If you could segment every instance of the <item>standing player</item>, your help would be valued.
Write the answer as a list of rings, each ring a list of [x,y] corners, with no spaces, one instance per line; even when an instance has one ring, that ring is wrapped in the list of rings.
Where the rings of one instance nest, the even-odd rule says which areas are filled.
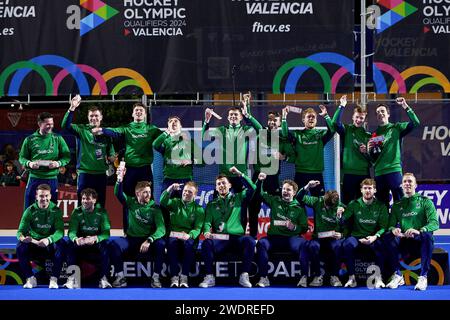
[[[170,266],[171,282],[170,287],[188,287],[188,278],[191,266],[195,258],[195,250],[205,218],[204,208],[195,202],[195,198],[199,189],[194,181],[189,181],[184,186],[181,199],[177,198],[170,199],[170,194],[181,189],[180,184],[172,184],[162,193],[160,201],[161,206],[167,208],[170,213],[170,233],[167,242],[167,248]],[[179,263],[182,259],[182,267],[181,274],[179,277]],[[182,251],[183,259],[179,258],[180,249]]]
[[[165,190],[174,183],[181,184],[192,180],[193,176],[194,152],[193,153],[194,143],[193,139],[188,139],[187,135],[182,133],[182,128],[180,118],[176,116],[170,116],[168,119],[168,129],[160,135],[153,143],[153,148],[162,154],[164,158],[164,167],[163,171],[164,177],[162,189]]]
[[[20,267],[26,278],[26,282],[23,287],[29,289],[33,288],[37,286],[37,281],[31,269],[31,262],[34,255],[44,254],[52,258],[53,263],[49,285],[50,289],[58,289],[58,280],[61,271],[64,258],[64,242],[62,239],[64,235],[64,225],[62,217],[62,212],[51,200],[51,187],[46,184],[40,184],[36,189],[35,198],[36,202],[27,208],[23,213],[17,233],[18,242],[16,249]]]
[[[321,252],[327,252],[326,258],[330,276],[330,285],[334,287],[340,287],[342,284],[338,276],[339,268],[339,261],[341,256],[342,238],[342,230],[338,219],[344,210],[342,203],[339,200],[339,194],[334,190],[327,191],[323,196],[317,197],[306,195],[307,192],[317,187],[321,182],[317,180],[311,180],[299,192],[296,197],[300,201],[313,209],[314,217],[314,226],[313,237],[305,246],[308,259],[311,263],[311,272],[314,277],[309,285],[315,287],[319,287],[323,285],[323,276],[320,270],[320,257]],[[305,274],[300,280],[297,286],[307,287],[307,277]]]
[[[125,161],[127,164],[127,174],[123,182],[123,191],[128,197],[133,197],[135,193],[135,187],[138,181],[146,181],[153,182],[153,177],[151,165],[153,161],[153,151],[152,144],[157,137],[163,132],[155,126],[146,122],[146,110],[144,105],[140,103],[136,103],[133,107],[133,122],[117,128],[93,128],[92,131],[95,135],[100,134],[115,138],[124,138],[126,146],[125,155]],[[123,219],[124,227],[126,228],[127,219],[125,217],[125,207]]]
[[[368,144],[369,152],[374,163],[375,173],[375,180],[378,187],[377,195],[377,199],[384,203],[389,207],[389,193],[391,190],[394,202],[399,200],[403,195],[401,186],[402,180],[401,148],[403,137],[421,124],[413,110],[409,106],[404,98],[400,97],[395,100],[406,111],[410,121],[393,123],[389,123],[390,113],[389,109],[385,104],[380,104],[376,109],[378,125],[374,137],[370,139]]]
[[[310,190],[311,194],[316,197],[324,194],[324,182],[323,178],[324,162],[324,156],[323,154],[325,145],[330,141],[334,134],[334,131],[330,116],[328,114],[325,106],[320,105],[321,112],[318,114],[325,118],[328,129],[316,129],[317,121],[317,114],[315,110],[311,108],[304,110],[302,114],[302,120],[305,127],[303,130],[296,130],[292,132],[293,146],[295,150],[295,169],[296,171],[294,179],[298,186],[305,186],[311,180],[317,180],[321,183]],[[289,112],[289,107],[285,107],[282,113],[282,137],[288,138],[289,134],[287,120],[287,116]]]
[[[126,287],[127,283],[123,271],[123,257],[126,252],[130,252],[134,256],[139,253],[147,255],[151,254],[154,258],[154,271],[151,280],[151,286],[154,288],[161,288],[160,275],[163,263],[165,247],[166,246],[164,236],[166,231],[161,210],[151,198],[151,183],[147,181],[141,181],[136,184],[135,191],[135,197],[129,197],[123,191],[122,181],[123,181],[126,169],[119,169],[117,172],[117,181],[114,192],[116,196],[125,209],[127,223],[124,232],[126,236],[113,240],[111,244],[111,259],[113,263],[116,277],[113,283],[113,287]]]
[[[242,173],[247,173],[248,169],[248,153],[249,139],[256,138],[256,134],[255,130],[259,130],[263,128],[259,123],[250,113],[248,108],[250,99],[250,95],[246,94],[242,103],[242,109],[235,107],[228,109],[228,125],[219,127],[212,129],[210,135],[215,136],[221,143],[221,149],[216,151],[216,156],[219,162],[219,174],[226,176],[231,184],[235,193],[241,192],[243,187],[241,179],[230,174],[230,168],[235,167]],[[205,119],[202,130],[202,138],[204,139],[206,133],[209,129],[209,123],[213,114],[212,110],[208,108],[205,111]],[[250,121],[251,126],[243,125],[241,123],[244,117]]]
[[[257,195],[259,192],[263,200],[271,208],[270,226],[266,237],[259,239],[257,246],[257,257],[260,279],[256,285],[259,287],[267,287],[271,285],[268,276],[269,251],[284,250],[287,248],[297,256],[301,266],[301,273],[302,277],[308,275],[308,261],[305,249],[306,240],[300,236],[308,230],[307,219],[306,212],[294,198],[299,188],[293,180],[283,180],[281,197],[272,195],[262,190],[266,177],[266,173],[259,173],[258,180]]]
[[[34,203],[36,192],[36,187],[41,184],[48,184],[51,188],[51,200],[56,203],[57,199],[58,185],[57,176],[59,167],[67,165],[70,160],[70,152],[68,147],[62,136],[56,134],[52,132],[54,126],[53,115],[47,112],[43,112],[38,115],[38,123],[39,129],[33,134],[25,138],[19,156],[19,162],[30,171],[28,181],[25,192],[25,199],[24,203],[25,209]]]
[[[101,110],[95,106],[90,107],[88,111],[88,124],[72,124],[74,111],[79,107],[81,100],[81,96],[77,95],[71,100],[71,104],[62,121],[61,127],[76,136],[77,144],[77,160],[78,182],[77,186],[78,200],[81,203],[81,191],[87,188],[91,188],[97,191],[98,197],[98,203],[105,208],[107,178],[106,173],[108,169],[108,163],[115,162],[115,152],[111,138],[105,136],[93,135],[91,129],[101,127],[103,116]]]
[[[404,173],[402,180],[402,186],[404,193],[404,197],[392,206],[389,222],[389,232],[385,236],[389,249],[389,258],[390,266],[395,272],[386,287],[395,289],[405,283],[402,273],[400,271],[399,254],[400,252],[404,258],[406,253],[411,253],[420,252],[421,262],[421,270],[415,290],[426,290],[427,286],[427,275],[430,267],[434,245],[434,241],[433,232],[439,229],[439,223],[435,207],[433,203],[429,198],[420,195],[416,193],[417,184],[415,176],[411,173]]]
[[[271,195],[280,195],[280,187],[279,178],[281,161],[293,156],[294,152],[291,144],[285,138],[279,137],[279,130],[281,126],[281,117],[279,113],[271,110],[268,114],[268,123],[267,128],[259,130],[256,142],[256,162],[253,167],[254,171],[251,181],[257,181],[260,173],[265,173],[266,175],[263,186],[264,191]],[[249,206],[249,218],[250,234],[255,237],[257,236],[258,226],[258,217],[261,207],[262,199],[259,193],[255,193]]]
[[[367,155],[367,150],[366,146],[371,135],[364,128],[364,124],[367,113],[363,111],[361,107],[355,107],[352,118],[353,124],[342,124],[341,118],[347,102],[347,97],[345,95],[340,98],[340,105],[333,117],[333,123],[342,140],[342,171],[343,175],[342,182],[342,202],[346,205],[351,201],[357,199],[360,194],[359,185],[365,179],[370,178],[369,170],[370,168],[370,161]]]
[[[255,241],[251,236],[244,235],[247,223],[247,213],[246,207],[254,192],[255,186],[249,178],[235,167],[231,167],[230,172],[238,176],[247,187],[238,193],[234,193],[230,192],[231,184],[227,176],[223,175],[219,175],[216,179],[216,190],[219,195],[207,204],[206,211],[206,216],[203,229],[203,233],[206,239],[202,242],[202,256],[204,263],[206,276],[199,286],[203,288],[211,287],[215,286],[215,277],[213,273],[213,263],[215,255],[226,251],[238,253],[242,256],[243,263],[241,273],[239,279],[239,284],[244,287],[253,287],[249,280],[249,273],[254,255]]]
[[[108,240],[110,236],[110,223],[108,215],[104,207],[96,206],[98,196],[96,190],[87,188],[81,191],[81,206],[74,209],[70,217],[67,246],[67,259],[68,265],[76,265],[78,260],[82,257],[91,253],[100,254],[101,264],[99,288],[111,288],[111,284],[108,282],[107,275],[110,268],[109,248],[109,244]],[[64,286],[69,289],[80,288],[74,276],[69,276]]]
[[[361,189],[362,197],[356,200],[351,201],[344,213],[343,219],[346,226],[350,231],[350,236],[343,242],[343,249],[349,276],[348,280],[344,287],[356,287],[357,283],[355,277],[355,251],[358,246],[367,246],[375,253],[377,265],[383,275],[384,269],[384,253],[385,255],[384,244],[380,238],[386,230],[388,225],[388,214],[386,206],[380,201],[375,198],[376,188],[376,182],[372,179],[366,179],[361,182]],[[375,276],[374,289],[379,289],[385,287],[381,276]]]

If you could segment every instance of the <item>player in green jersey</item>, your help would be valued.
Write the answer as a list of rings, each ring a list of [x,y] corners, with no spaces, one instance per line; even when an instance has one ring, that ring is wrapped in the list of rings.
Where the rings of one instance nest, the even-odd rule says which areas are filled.
[[[226,251],[236,253],[243,257],[243,261],[239,280],[239,284],[244,287],[253,287],[249,280],[249,273],[254,254],[255,244],[255,238],[244,234],[247,224],[247,213],[246,207],[253,194],[255,187],[250,178],[233,166],[229,171],[242,179],[242,183],[246,186],[242,191],[238,193],[229,191],[232,186],[227,176],[223,175],[219,175],[216,179],[216,189],[218,196],[208,203],[205,211],[206,213],[205,222],[203,228],[203,233],[206,239],[202,242],[202,256],[205,268],[205,275],[204,279],[199,286],[205,288],[215,286],[215,277],[213,273],[213,263],[215,255]]]
[[[360,183],[362,197],[349,203],[342,218],[347,230],[345,233],[349,233],[343,244],[343,249],[349,277],[345,287],[356,287],[357,284],[355,276],[355,251],[358,246],[368,246],[375,254],[376,260],[376,264],[380,269],[380,274],[376,275],[373,288],[378,289],[385,287],[382,277],[384,270],[385,247],[381,237],[387,229],[388,223],[388,214],[386,206],[380,201],[375,198],[376,188],[376,182],[372,179],[365,179]]]
[[[61,210],[51,201],[51,187],[46,184],[42,184],[36,187],[35,203],[28,207],[23,213],[17,233],[18,242],[16,248],[17,255],[20,267],[26,278],[26,282],[23,287],[29,289],[33,288],[37,286],[37,281],[31,269],[31,263],[33,256],[44,254],[51,257],[53,261],[53,265],[49,285],[50,289],[58,289],[58,279],[60,275],[65,254],[65,248],[63,239],[64,233],[64,225]]]
[[[111,138],[103,135],[93,135],[91,129],[101,127],[101,123],[103,118],[102,112],[97,106],[91,106],[88,111],[88,124],[72,124],[74,113],[81,103],[81,97],[77,95],[71,100],[71,104],[62,121],[61,127],[76,136],[77,150],[77,162],[76,166],[78,175],[77,191],[78,197],[78,201],[81,202],[81,191],[87,188],[91,188],[97,191],[98,197],[98,203],[105,208],[107,177],[106,172],[109,168],[108,164],[115,162],[115,152]]]
[[[268,192],[263,191],[263,185],[267,176],[265,173],[260,173],[258,177],[258,184],[256,193],[261,195],[262,200],[271,208],[270,224],[270,228],[268,229],[267,236],[259,239],[257,245],[257,259],[260,278],[256,286],[261,287],[267,287],[271,285],[268,276],[269,251],[284,250],[289,249],[297,257],[300,262],[301,268],[301,276],[307,276],[308,272],[308,264],[307,255],[305,251],[305,246],[308,241],[300,236],[308,230],[307,218],[305,210],[299,205],[298,201],[294,198],[298,190],[297,184],[291,180],[283,180],[281,197],[269,194]]]
[[[153,143],[153,148],[162,154],[164,158],[164,165],[163,174],[164,176],[162,190],[166,190],[171,185],[175,183],[182,184],[192,180],[193,176],[193,166],[195,162],[194,155],[194,143],[193,139],[190,139],[187,133],[182,132],[182,125],[179,117],[175,116],[170,116],[168,119],[168,127]],[[173,195],[177,194],[182,192],[175,191]]]
[[[123,271],[123,261],[125,252],[134,257],[139,253],[144,255],[153,257],[154,267],[153,274],[151,278],[151,286],[154,288],[161,288],[160,275],[162,268],[166,244],[164,238],[166,231],[162,213],[158,205],[152,200],[151,185],[150,181],[141,181],[136,184],[135,191],[135,197],[128,196],[124,193],[122,183],[126,170],[119,167],[117,171],[117,182],[115,186],[115,195],[124,207],[126,211],[127,224],[124,228],[124,233],[127,237],[121,237],[113,240],[111,244],[111,259],[113,263],[116,277],[113,283],[113,287],[126,287],[127,283]]]
[[[99,288],[111,288],[111,284],[108,282],[107,275],[110,268],[109,246],[110,228],[110,223],[108,214],[104,208],[96,204],[98,196],[96,190],[88,188],[81,191],[81,206],[74,209],[70,217],[68,236],[68,241],[66,241],[67,255],[67,261],[68,265],[77,265],[77,261],[81,260],[83,257],[91,255],[100,255],[101,261]],[[79,288],[80,285],[74,275],[71,275],[64,286],[70,289]]]
[[[53,133],[54,122],[53,115],[47,112],[43,112],[38,115],[38,123],[39,129],[30,136],[26,137],[22,145],[19,157],[19,162],[30,172],[25,192],[25,199],[24,203],[25,209],[35,202],[36,187],[41,184],[48,184],[51,188],[52,201],[56,203],[57,199],[58,181],[57,183],[58,168],[67,165],[70,160],[70,152],[68,147],[62,136]]]
[[[250,153],[257,159],[252,159],[251,163],[254,163],[252,181],[257,181],[260,173],[265,173],[266,175],[263,186],[264,191],[272,195],[281,195],[279,179],[281,165],[281,161],[288,159],[289,157],[293,158],[294,152],[292,145],[287,139],[279,136],[281,125],[281,115],[275,111],[270,111],[268,114],[267,127],[259,130],[255,148],[249,148],[255,151]],[[249,218],[250,234],[256,238],[258,231],[258,216],[261,208],[262,200],[258,192],[253,197],[249,206]]]
[[[340,287],[342,284],[339,278],[339,263],[341,254],[343,231],[339,222],[339,218],[344,209],[344,205],[340,202],[338,193],[334,190],[329,190],[322,196],[318,197],[307,195],[310,190],[316,188],[321,182],[317,180],[310,180],[298,193],[296,197],[299,201],[313,209],[314,226],[312,239],[305,245],[306,261],[310,261],[311,265],[311,273],[313,278],[308,286],[319,287],[323,285],[324,278],[320,269],[320,261],[322,257],[326,261],[327,272],[330,276],[330,285],[334,287]],[[307,287],[307,275],[303,275],[299,281],[298,286]]]
[[[126,125],[116,128],[93,128],[92,131],[95,135],[104,134],[115,139],[124,138],[126,147],[124,160],[127,164],[127,174],[123,182],[123,190],[128,197],[133,197],[135,193],[135,187],[138,181],[148,181],[153,182],[153,175],[151,166],[153,161],[153,151],[152,144],[157,137],[163,132],[155,126],[146,122],[147,116],[146,107],[141,103],[134,103],[132,113],[133,121]],[[123,210],[123,221],[125,229],[127,222],[125,208]]]
[[[404,258],[407,253],[418,254],[421,259],[421,272],[414,290],[426,290],[428,282],[427,277],[430,267],[434,245],[434,241],[433,232],[439,230],[439,223],[436,209],[433,203],[429,198],[416,194],[417,182],[413,173],[404,173],[402,180],[402,187],[404,194],[403,198],[396,202],[392,207],[389,222],[389,232],[386,234],[385,239],[389,249],[389,258],[390,266],[394,271],[391,281],[387,285],[388,288],[396,289],[397,287],[405,284],[404,278],[400,270],[400,264],[399,259],[400,253]]]
[[[352,124],[342,124],[341,118],[347,104],[347,97],[345,95],[340,98],[340,104],[333,117],[332,122],[341,138],[342,154],[342,171],[343,175],[342,180],[342,202],[346,205],[351,201],[360,197],[360,183],[365,179],[370,178],[370,160],[367,154],[367,144],[371,134],[365,130],[364,125],[367,113],[360,107],[354,108],[352,119]]]
[[[195,202],[195,198],[199,189],[194,181],[188,181],[182,189],[182,199],[169,197],[172,192],[180,190],[182,185],[175,183],[171,185],[161,194],[160,205],[168,209],[170,213],[169,231],[170,231],[167,241],[167,251],[170,267],[171,282],[170,287],[188,287],[188,278],[191,266],[195,258],[195,250],[205,218],[204,208]],[[178,262],[182,262],[182,266],[181,275],[179,275],[180,270]],[[179,257],[181,252],[183,258]]]
[[[256,132],[263,128],[256,119],[251,115],[249,108],[250,98],[247,93],[242,102],[242,108],[237,107],[233,107],[228,110],[227,125],[210,129],[210,122],[214,112],[208,108],[205,111],[205,119],[203,124],[202,133],[203,140],[211,137],[215,137],[214,143],[219,142],[218,150],[215,150],[215,156],[205,160],[205,154],[203,159],[206,165],[214,163],[219,164],[219,174],[225,175],[231,184],[235,193],[242,191],[243,186],[241,179],[232,175],[229,170],[231,167],[235,167],[241,172],[248,173],[248,149],[250,140],[256,140]],[[244,117],[250,122],[250,126],[241,124]]]
[[[401,186],[402,180],[401,146],[404,137],[414,129],[420,125],[420,122],[416,115],[404,98],[400,97],[395,100],[407,113],[410,121],[408,122],[389,123],[390,113],[388,106],[384,104],[380,104],[376,109],[378,126],[372,137],[368,143],[368,150],[374,164],[375,174],[375,180],[378,187],[377,198],[389,207],[389,192],[392,192],[393,202],[398,201],[403,195]]]
[[[324,182],[323,178],[324,162],[324,147],[332,138],[335,132],[329,115],[325,106],[320,105],[320,116],[324,117],[327,125],[327,129],[316,129],[317,121],[317,112],[312,108],[308,108],[302,112],[302,121],[305,127],[301,130],[296,130],[292,132],[288,131],[287,116],[290,111],[290,107],[284,108],[282,112],[282,137],[288,138],[292,141],[295,152],[295,169],[296,171],[294,180],[298,186],[304,186],[311,180],[319,180],[321,184],[310,190],[312,196],[319,196],[324,194]]]

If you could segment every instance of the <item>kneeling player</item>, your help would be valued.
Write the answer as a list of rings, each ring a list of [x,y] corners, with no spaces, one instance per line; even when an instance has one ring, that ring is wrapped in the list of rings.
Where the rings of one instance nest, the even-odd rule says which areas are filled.
[[[98,196],[96,191],[90,188],[86,188],[80,192],[81,200],[81,206],[73,210],[70,219],[67,246],[67,259],[68,265],[76,265],[78,260],[83,256],[93,253],[100,254],[101,263],[99,288],[111,288],[111,284],[108,281],[107,276],[110,266],[109,250],[110,224],[109,218],[106,210],[99,205],[96,205]],[[70,275],[64,287],[71,289],[78,288],[79,284],[73,275]]]
[[[294,198],[298,190],[297,184],[291,180],[284,180],[282,186],[282,196],[273,196],[262,190],[262,184],[266,177],[266,173],[260,173],[258,177],[259,181],[257,191],[261,196],[264,202],[270,207],[271,211],[270,227],[267,233],[267,236],[260,239],[257,244],[257,257],[260,279],[256,286],[261,287],[266,287],[270,286],[270,282],[267,276],[268,272],[269,251],[276,250],[284,250],[287,248],[297,256],[301,266],[301,275],[305,277],[308,273],[308,261],[304,252],[307,241],[299,235],[306,232],[308,228],[306,212]]]
[[[46,184],[42,184],[37,187],[35,196],[36,202],[27,208],[23,213],[17,233],[18,242],[16,249],[20,267],[26,278],[26,282],[23,287],[29,289],[33,288],[37,286],[37,281],[33,274],[30,263],[33,256],[40,255],[50,256],[53,261],[53,265],[49,285],[50,289],[58,289],[58,280],[61,271],[65,253],[63,237],[64,233],[64,225],[61,210],[51,201],[51,187]]]
[[[162,193],[160,201],[161,206],[166,207],[170,213],[170,233],[167,242],[167,247],[170,266],[171,283],[170,287],[189,287],[188,282],[189,271],[195,258],[195,250],[198,238],[205,219],[204,209],[194,201],[197,194],[198,188],[195,182],[190,181],[185,184],[182,193],[182,198],[170,198],[172,192],[181,190],[180,184],[175,183],[171,185]],[[182,260],[178,257],[181,249],[183,255],[181,276],[179,276],[179,261]]]
[[[317,197],[306,195],[306,192],[316,188],[321,182],[317,180],[311,180],[305,187],[301,189],[297,195],[297,199],[313,209],[314,217],[314,228],[313,237],[306,245],[306,250],[308,259],[311,263],[311,272],[314,277],[309,285],[315,287],[319,287],[323,285],[323,275],[321,274],[320,265],[321,252],[328,251],[326,264],[329,270],[330,278],[330,285],[334,287],[340,287],[342,284],[338,276],[339,270],[339,262],[341,254],[342,240],[342,232],[339,222],[339,216],[344,211],[343,206],[339,200],[339,194],[335,191],[327,191],[324,196]],[[303,275],[297,286],[307,287],[307,276]]]
[[[245,236],[245,230],[247,223],[247,212],[246,208],[253,194],[255,187],[250,178],[239,171],[236,167],[231,167],[230,172],[239,176],[246,187],[240,193],[234,193],[230,192],[231,184],[228,178],[224,175],[219,175],[216,179],[216,190],[219,195],[207,204],[206,211],[206,216],[203,231],[205,239],[202,244],[202,256],[204,263],[206,276],[199,286],[205,288],[215,286],[215,277],[213,273],[213,263],[215,254],[227,251],[239,253],[243,259],[242,270],[239,280],[239,284],[244,287],[253,287],[249,280],[249,273],[254,255],[255,241],[251,236]]]
[[[135,191],[136,197],[129,197],[123,192],[122,183],[125,171],[119,169],[117,173],[117,182],[115,188],[115,194],[125,209],[128,228],[124,232],[127,236],[114,240],[111,245],[112,257],[116,277],[113,283],[113,287],[126,287],[127,283],[123,271],[123,255],[127,252],[131,253],[133,256],[139,253],[147,255],[151,254],[155,257],[154,262],[154,271],[151,280],[151,286],[154,288],[161,288],[161,284],[159,276],[162,270],[165,247],[165,242],[163,238],[165,234],[165,226],[161,210],[151,198],[151,184],[147,181],[141,181],[136,184]]]
[[[376,188],[376,182],[372,179],[366,179],[361,182],[361,189],[362,197],[349,203],[343,217],[344,222],[351,232],[350,236],[344,241],[343,248],[344,254],[346,261],[349,277],[348,281],[344,287],[356,287],[355,270],[355,251],[358,246],[367,246],[375,253],[377,265],[380,269],[382,275],[384,271],[384,257],[385,251],[383,242],[380,238],[388,227],[388,214],[386,206],[380,201],[375,198]],[[375,276],[374,288],[379,289],[385,287],[381,276]]]
[[[403,277],[400,271],[399,256],[400,252],[404,258],[406,253],[415,252],[420,251],[421,263],[421,272],[414,290],[426,290],[427,286],[427,275],[430,268],[434,243],[433,232],[439,229],[439,224],[435,207],[433,203],[429,198],[420,195],[416,193],[417,184],[415,176],[411,173],[404,173],[402,180],[402,187],[404,194],[403,198],[393,205],[389,221],[390,231],[386,234],[385,239],[389,248],[390,267],[396,270],[386,287],[394,289],[405,284]]]

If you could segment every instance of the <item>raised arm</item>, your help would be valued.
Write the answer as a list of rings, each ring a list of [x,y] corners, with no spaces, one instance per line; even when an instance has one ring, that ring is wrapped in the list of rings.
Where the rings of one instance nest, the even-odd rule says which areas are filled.
[[[420,121],[415,113],[412,109],[407,103],[405,99],[406,98],[400,97],[396,99],[397,104],[401,105],[404,110],[406,110],[408,116],[410,121],[407,123],[406,127],[403,127],[401,132],[400,135],[402,137],[406,135],[412,131],[412,130],[420,125]]]
[[[73,117],[73,113],[76,109],[80,105],[81,99],[80,95],[76,95],[76,96],[72,98],[70,105],[70,106],[63,119],[61,125],[62,129],[63,129],[75,135],[79,136],[79,134],[75,126],[72,125]]]
[[[340,104],[333,116],[332,120],[332,124],[334,128],[338,134],[343,135],[345,134],[345,128],[343,124],[342,123],[342,115],[347,103],[347,99],[346,95],[343,95],[340,99]]]
[[[327,131],[326,132],[322,137],[322,141],[324,145],[329,141],[330,141],[335,133],[335,130],[331,119],[329,115],[328,116],[327,108],[323,105],[319,105],[319,107],[321,110],[322,111],[318,114],[321,115],[325,119],[327,127]]]

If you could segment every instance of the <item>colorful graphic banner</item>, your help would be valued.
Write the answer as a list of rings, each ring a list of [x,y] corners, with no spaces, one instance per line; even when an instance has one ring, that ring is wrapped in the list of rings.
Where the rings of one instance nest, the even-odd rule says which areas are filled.
[[[374,73],[375,92],[380,93],[415,93],[423,90],[450,92],[450,67],[448,61],[450,54],[450,5],[449,1],[433,0],[422,1],[412,0],[381,0],[367,9],[375,13],[369,16],[368,23],[375,32],[375,54]],[[389,86],[380,88],[377,82],[383,81],[383,77]]]
[[[287,71],[296,71],[290,76],[289,85],[299,81],[297,89],[303,91],[328,92],[332,86],[332,75],[341,68],[350,68],[353,46],[353,1],[247,0],[163,0],[69,0],[47,1],[8,0],[0,2],[0,47],[13,49],[0,52],[0,96],[14,96],[27,94],[44,95],[61,95],[71,93],[86,95],[101,95],[127,93],[207,92],[255,89],[269,91],[288,76]],[[339,81],[339,89],[350,90],[354,82],[351,73]]]

